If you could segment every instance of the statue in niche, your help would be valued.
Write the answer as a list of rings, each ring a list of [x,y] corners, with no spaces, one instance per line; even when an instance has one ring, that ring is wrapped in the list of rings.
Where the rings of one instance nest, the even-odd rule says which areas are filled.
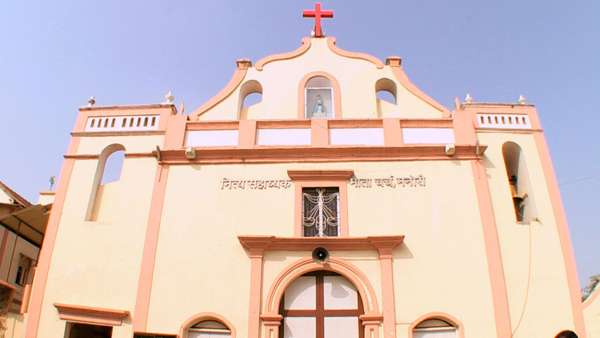
[[[326,113],[324,109],[323,101],[321,97],[321,95],[317,95],[317,99],[316,100],[314,109],[313,113],[313,117],[325,117],[326,115]]]

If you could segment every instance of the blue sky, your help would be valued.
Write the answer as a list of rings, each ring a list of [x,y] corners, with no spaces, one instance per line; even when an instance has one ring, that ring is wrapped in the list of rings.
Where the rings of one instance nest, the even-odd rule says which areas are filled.
[[[173,90],[177,106],[184,101],[188,114],[220,91],[235,71],[235,59],[248,58],[255,62],[264,56],[294,50],[313,28],[314,20],[302,18],[302,10],[314,8],[314,1],[263,1],[259,2],[201,1],[65,1],[60,2],[20,1],[4,2],[0,11],[0,121],[3,142],[0,148],[0,179],[35,203],[38,191],[48,189],[50,176],[59,174],[79,107],[84,105],[91,94],[96,94],[97,105],[149,104],[162,102],[166,93]],[[323,20],[324,32],[337,38],[337,45],[343,49],[371,54],[383,60],[390,55],[402,56],[404,70],[415,85],[451,110],[455,96],[462,100],[467,92],[478,102],[516,102],[520,93],[537,107],[551,153],[569,224],[582,286],[587,284],[587,277],[600,272],[600,220],[595,209],[600,198],[600,147],[598,127],[600,123],[600,38],[599,29],[600,1],[343,1],[322,1],[324,10],[334,10],[334,18]]]

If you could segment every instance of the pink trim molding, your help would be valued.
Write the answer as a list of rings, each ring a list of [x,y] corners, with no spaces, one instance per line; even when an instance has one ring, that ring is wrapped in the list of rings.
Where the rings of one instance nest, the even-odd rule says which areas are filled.
[[[391,69],[397,80],[397,81],[409,91],[433,107],[441,112],[443,118],[447,118],[451,117],[451,113],[448,109],[437,102],[414,85],[410,81],[404,72],[402,68],[398,62],[398,66],[390,65]]]
[[[164,199],[167,183],[169,169],[169,165],[158,165],[157,168],[149,213],[145,240],[142,258],[135,309],[133,320],[133,330],[137,332],[146,332],[149,309],[157,247]]]
[[[120,326],[122,323],[123,319],[129,315],[129,311],[92,307],[54,303],[53,305],[58,309],[60,319],[68,321],[82,322],[87,323],[103,325]]]
[[[336,46],[336,38],[331,37],[327,39],[327,44],[330,50],[336,54],[345,57],[349,58],[360,59],[373,63],[377,69],[382,69],[383,65],[382,61],[375,57],[371,55],[363,53],[351,52],[343,50]]]
[[[291,52],[277,54],[265,57],[259,60],[256,64],[255,69],[259,71],[262,71],[264,67],[267,63],[294,58],[299,56],[303,54],[310,48],[311,44],[311,39],[306,37],[302,39],[302,45],[297,49]]]
[[[453,325],[457,328],[458,338],[465,338],[465,331],[464,324],[454,317],[448,314],[441,312],[433,312],[422,316],[417,319],[409,326],[408,333],[408,338],[414,338],[413,332],[414,328],[422,322],[429,319],[440,319],[448,322]]]
[[[353,237],[282,237],[254,235],[248,235],[244,236],[238,236],[240,243],[252,253],[258,254],[262,254],[261,251],[311,251],[318,247],[324,247],[329,250],[353,251],[364,250],[376,250],[380,252],[385,252],[386,248],[390,252],[404,240],[405,235],[383,236]]]
[[[203,312],[194,315],[187,319],[181,326],[179,332],[179,337],[183,338],[187,336],[185,336],[185,330],[186,330],[197,323],[204,320],[215,320],[225,325],[231,332],[231,338],[236,338],[236,332],[235,328],[230,321],[221,315],[215,313],[209,312]]]
[[[561,198],[552,163],[545,138],[544,133],[535,133],[534,138],[539,154],[540,159],[553,210],[564,263],[567,274],[567,280],[569,291],[575,329],[579,337],[586,338],[586,331],[582,305],[580,295],[578,275],[570,236]],[[529,114],[533,126],[539,126],[539,121],[535,112]]]
[[[215,106],[233,93],[233,92],[242,82],[247,72],[247,68],[241,67],[242,68],[237,68],[233,76],[227,85],[216,95],[200,107],[190,114],[190,118],[195,121],[199,119],[200,116]]]
[[[511,326],[507,292],[505,279],[495,217],[485,169],[481,161],[471,161],[471,164],[479,207],[485,245],[488,267],[496,327],[497,337],[512,337]]]

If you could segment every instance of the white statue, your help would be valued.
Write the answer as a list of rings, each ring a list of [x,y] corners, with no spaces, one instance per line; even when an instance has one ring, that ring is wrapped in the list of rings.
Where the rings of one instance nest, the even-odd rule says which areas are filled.
[[[314,109],[313,114],[314,117],[324,117],[326,114],[324,110],[323,101],[320,95],[317,95],[317,100],[316,100]]]

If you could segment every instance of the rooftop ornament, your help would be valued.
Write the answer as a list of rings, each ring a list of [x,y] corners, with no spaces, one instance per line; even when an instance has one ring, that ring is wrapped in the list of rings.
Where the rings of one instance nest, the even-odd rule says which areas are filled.
[[[518,103],[522,105],[526,104],[526,99],[523,95],[519,95]]]
[[[321,28],[321,18],[333,18],[333,11],[321,11],[321,3],[315,3],[315,10],[303,10],[303,17],[315,17],[315,27],[314,32],[311,36],[319,38],[325,37],[325,35]]]
[[[95,100],[95,96],[93,95],[88,99],[87,103],[88,101],[88,107],[92,107],[96,102]]]
[[[169,91],[167,95],[165,95],[165,97],[166,101],[161,104],[173,104],[174,98],[173,94],[172,96],[172,91]]]
[[[468,92],[464,100],[464,103],[472,103],[473,101],[473,99],[469,93]]]

